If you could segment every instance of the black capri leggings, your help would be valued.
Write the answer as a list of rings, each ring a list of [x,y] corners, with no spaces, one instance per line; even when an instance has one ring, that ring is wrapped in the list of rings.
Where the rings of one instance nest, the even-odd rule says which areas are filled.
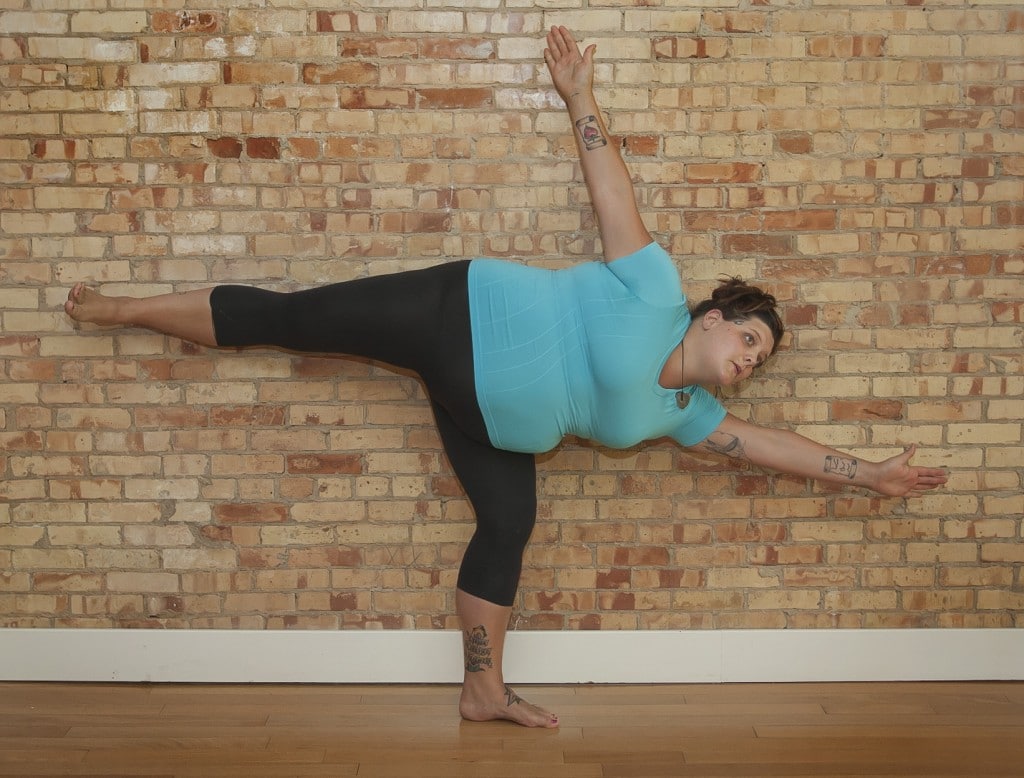
[[[363,356],[417,372],[425,383],[445,452],[473,507],[478,522],[460,567],[458,586],[467,593],[502,606],[512,606],[518,585],[523,552],[534,525],[536,514],[536,476],[534,455],[502,450],[491,445],[476,397],[468,298],[468,261],[457,261],[419,270],[353,280],[291,293],[279,293],[252,287],[231,285],[214,287],[210,299],[217,345],[227,347],[274,346],[296,351]]]

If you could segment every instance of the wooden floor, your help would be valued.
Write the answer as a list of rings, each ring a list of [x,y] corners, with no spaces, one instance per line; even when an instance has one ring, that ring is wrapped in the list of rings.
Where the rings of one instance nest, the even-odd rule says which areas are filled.
[[[398,778],[556,778],[678,776],[1024,776],[1024,683],[802,684],[520,687],[520,694],[559,713],[562,728],[554,731],[528,730],[504,723],[467,724],[456,716],[456,686],[297,686],[70,684],[0,683],[0,775],[187,776],[370,776]]]

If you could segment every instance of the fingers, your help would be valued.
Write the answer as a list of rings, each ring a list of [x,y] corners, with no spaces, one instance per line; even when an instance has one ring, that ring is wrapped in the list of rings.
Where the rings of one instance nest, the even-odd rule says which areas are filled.
[[[549,60],[549,55],[556,62],[563,58],[574,54],[578,54],[578,48],[574,39],[568,29],[563,26],[553,26],[548,33],[546,37],[547,47],[545,51],[545,60]]]
[[[926,484],[928,488],[933,488],[945,484],[948,480],[948,473],[943,470],[935,468],[915,468],[916,480],[918,485]]]
[[[576,43],[570,31],[564,26],[552,27],[552,31],[559,42],[564,51],[570,51],[576,47]]]
[[[921,496],[924,492],[936,489],[944,485],[948,479],[946,474],[942,471],[930,470],[917,472],[915,482],[909,488],[908,496]]]

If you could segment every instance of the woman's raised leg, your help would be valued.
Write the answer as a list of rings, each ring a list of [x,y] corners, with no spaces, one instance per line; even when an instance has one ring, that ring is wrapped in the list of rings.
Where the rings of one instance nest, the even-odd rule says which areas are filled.
[[[210,304],[211,288],[179,293],[173,293],[144,298],[106,296],[82,283],[77,283],[71,290],[64,307],[67,314],[74,320],[108,326],[137,326],[153,330],[195,343],[212,347],[217,346]]]

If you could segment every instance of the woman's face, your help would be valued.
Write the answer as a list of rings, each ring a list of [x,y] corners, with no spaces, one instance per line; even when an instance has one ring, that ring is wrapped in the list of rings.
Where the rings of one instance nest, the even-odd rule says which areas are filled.
[[[729,320],[725,318],[719,310],[711,310],[703,317],[702,328],[710,339],[708,353],[709,361],[708,368],[711,385],[729,386],[749,378],[754,368],[762,364],[772,352],[774,341],[770,328],[758,318]]]

